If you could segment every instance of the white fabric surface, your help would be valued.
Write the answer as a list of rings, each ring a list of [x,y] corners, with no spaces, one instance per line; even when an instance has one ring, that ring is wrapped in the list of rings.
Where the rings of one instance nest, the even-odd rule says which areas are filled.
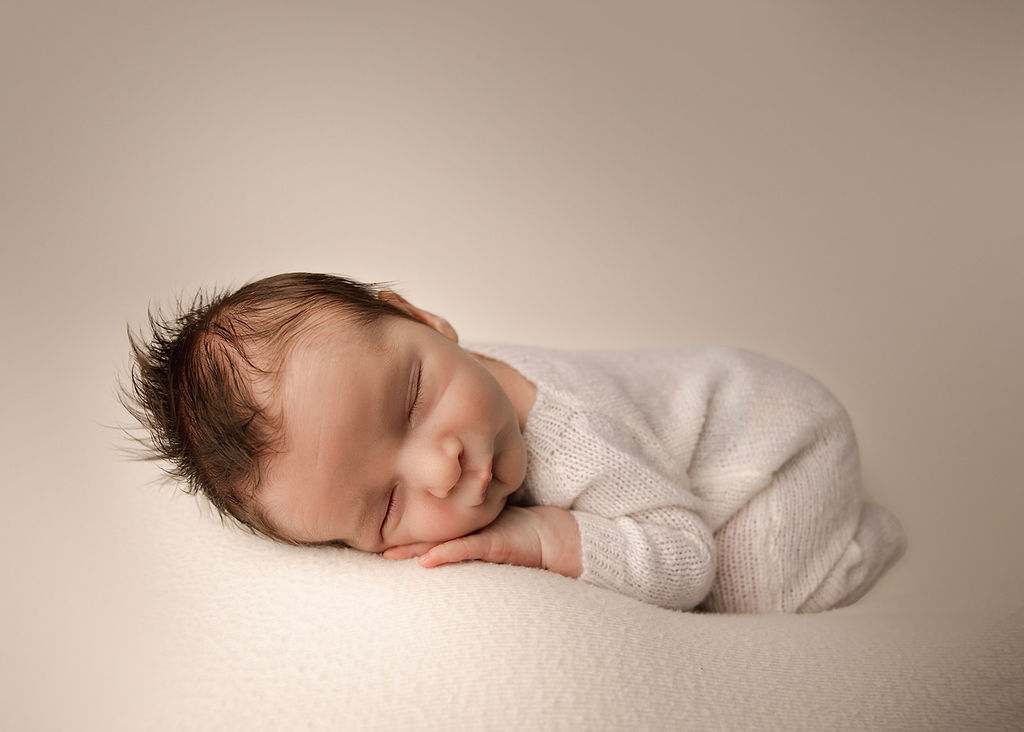
[[[1024,678],[1024,607],[928,608],[900,598],[898,567],[857,605],[812,616],[731,616],[670,611],[540,570],[475,563],[424,570],[413,561],[396,562],[346,549],[285,547],[224,526],[206,509],[197,511],[190,497],[164,495],[150,506],[162,514],[151,556],[138,557],[150,570],[155,668],[145,687],[148,699],[137,720],[161,729],[852,729],[1015,729],[1024,717],[1021,683]]]

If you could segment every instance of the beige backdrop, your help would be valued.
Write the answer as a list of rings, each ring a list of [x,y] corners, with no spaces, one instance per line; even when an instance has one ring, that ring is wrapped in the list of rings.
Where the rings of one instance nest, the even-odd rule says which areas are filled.
[[[118,698],[129,707],[144,670],[133,665],[157,591],[149,585],[163,507],[176,501],[173,490],[152,485],[156,467],[126,463],[116,451],[123,417],[114,397],[116,378],[127,366],[125,324],[201,285],[226,286],[284,270],[321,270],[392,282],[411,299],[448,317],[464,337],[572,347],[723,343],[747,346],[797,364],[827,382],[847,405],[860,434],[868,490],[902,517],[910,540],[907,556],[864,602],[897,597],[911,603],[1021,604],[1021,520],[1024,515],[1022,287],[1024,257],[1024,4],[1017,2],[321,2],[25,2],[0,6],[0,183],[3,499],[0,522],[5,592],[0,727],[78,727],[84,711]]]

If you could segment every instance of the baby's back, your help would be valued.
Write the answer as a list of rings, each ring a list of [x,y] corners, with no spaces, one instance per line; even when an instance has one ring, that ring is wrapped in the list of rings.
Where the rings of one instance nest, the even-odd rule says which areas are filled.
[[[807,445],[827,434],[855,449],[854,431],[844,408],[826,387],[800,370],[764,356],[741,349],[720,347],[661,350],[580,352],[578,366],[604,399],[599,401],[619,417],[647,455],[667,472],[688,478],[693,490],[705,500],[713,528],[729,517],[744,502],[750,490],[770,476]]]

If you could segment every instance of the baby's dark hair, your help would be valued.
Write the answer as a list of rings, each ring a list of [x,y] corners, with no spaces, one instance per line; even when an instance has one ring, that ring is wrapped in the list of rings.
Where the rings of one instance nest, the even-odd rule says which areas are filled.
[[[265,517],[254,498],[259,487],[261,460],[281,448],[280,418],[268,409],[268,396],[274,393],[277,372],[294,338],[308,332],[321,314],[340,313],[357,325],[371,325],[385,316],[411,317],[379,296],[381,285],[360,283],[340,276],[306,273],[288,273],[257,280],[234,291],[206,293],[201,291],[189,302],[179,301],[176,313],[171,318],[149,309],[150,339],[129,329],[128,333],[133,359],[129,384],[121,388],[122,403],[149,434],[143,441],[146,458],[164,461],[166,472],[181,483],[186,492],[204,494],[224,517],[229,515],[255,531],[285,541]]]

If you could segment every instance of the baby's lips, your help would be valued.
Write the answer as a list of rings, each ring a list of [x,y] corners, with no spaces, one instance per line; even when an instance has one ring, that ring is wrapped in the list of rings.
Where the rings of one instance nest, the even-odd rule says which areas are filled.
[[[473,471],[473,493],[481,496],[481,504],[486,499],[487,491],[493,479],[492,467],[489,461],[483,469]]]
[[[493,479],[493,474],[489,468],[481,472],[480,481],[481,488],[481,492],[485,495]]]

